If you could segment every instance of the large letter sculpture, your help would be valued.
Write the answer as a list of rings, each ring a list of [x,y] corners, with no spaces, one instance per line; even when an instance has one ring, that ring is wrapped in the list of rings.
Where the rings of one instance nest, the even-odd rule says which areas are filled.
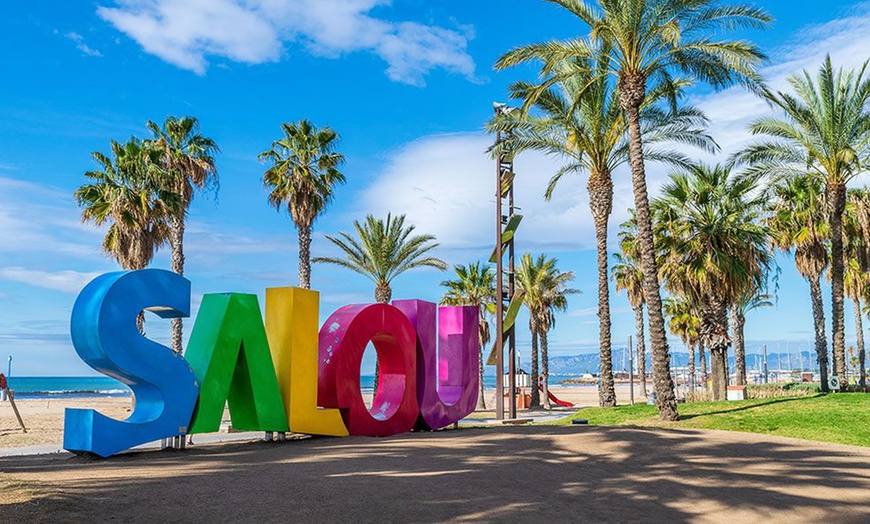
[[[324,324],[319,335],[320,380],[318,386],[319,405],[340,409],[346,426],[351,435],[364,436],[388,436],[413,430],[418,412],[416,393],[416,347],[414,330],[407,317],[394,307],[384,304],[347,306],[336,311]],[[370,340],[378,353],[380,377],[371,412],[364,404],[360,390],[360,368],[363,355]]]
[[[439,429],[458,421],[474,411],[477,403],[479,380],[478,366],[479,358],[478,312],[475,306],[451,307],[438,307],[433,303],[417,300],[400,300],[392,303],[408,317],[417,334],[417,391],[420,413],[420,418],[417,425],[418,429]],[[436,331],[435,326],[436,308],[438,312],[438,351],[436,355]]]
[[[266,329],[285,409],[289,417],[289,431],[318,435],[347,436],[348,432],[337,409],[318,409],[318,346],[319,292],[298,288],[267,288],[266,293]]]
[[[218,432],[225,405],[229,405],[233,427],[241,430],[287,432],[288,426],[258,302],[256,295],[230,293],[226,294],[207,294],[203,298],[185,355],[200,382],[200,394],[189,433]]]
[[[193,372],[184,359],[168,348],[145,338],[137,329],[136,318],[145,308],[164,318],[188,317],[190,305],[190,282],[183,277],[167,271],[150,269],[133,272],[119,272],[102,275],[87,285],[76,300],[71,317],[71,332],[73,344],[80,357],[92,368],[129,386],[135,397],[135,409],[125,421],[114,420],[90,409],[67,409],[65,413],[64,434],[64,449],[75,452],[89,452],[104,457],[147,442],[185,434],[195,405],[198,389]]]

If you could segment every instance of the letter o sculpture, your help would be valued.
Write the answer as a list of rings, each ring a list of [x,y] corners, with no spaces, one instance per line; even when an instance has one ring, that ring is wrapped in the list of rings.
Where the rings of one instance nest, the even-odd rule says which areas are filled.
[[[356,436],[386,436],[408,432],[413,429],[419,412],[416,396],[416,333],[408,318],[397,308],[384,304],[346,306],[333,313],[321,328],[319,335],[319,365],[318,404],[322,407],[339,409],[349,433]],[[360,368],[364,352],[370,340],[378,353],[379,375],[379,386],[375,395],[371,411],[365,406],[360,390]]]

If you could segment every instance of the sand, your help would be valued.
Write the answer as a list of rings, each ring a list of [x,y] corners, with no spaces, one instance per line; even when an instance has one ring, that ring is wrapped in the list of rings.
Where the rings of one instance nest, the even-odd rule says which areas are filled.
[[[87,521],[178,522],[182,521],[413,522],[477,521],[531,522],[562,521],[712,522],[811,521],[865,522],[870,520],[870,450],[752,434],[710,431],[570,426],[500,427],[485,429],[460,429],[383,438],[318,438],[282,443],[249,443],[198,446],[186,451],[148,451],[125,454],[106,460],[60,455],[0,459],[0,521],[25,522]]]
[[[119,419],[125,418],[130,414],[131,400],[127,398],[94,397],[94,398],[41,400],[16,400],[17,404],[28,432],[24,434],[20,429],[8,402],[0,402],[0,455],[3,449],[47,445],[60,445],[63,440],[63,421],[65,408],[90,408],[95,409],[108,416]],[[598,405],[597,388],[593,387],[577,386],[575,387],[557,387],[552,390],[559,398],[575,403],[579,407]],[[493,405],[494,391],[487,391],[487,406],[491,409],[475,414],[476,418],[494,417]],[[617,392],[620,400],[627,402],[629,397],[628,385],[618,385]],[[529,413],[520,409],[517,415],[522,416]],[[225,413],[225,421],[229,423],[228,413]],[[574,410],[560,410],[567,412]]]

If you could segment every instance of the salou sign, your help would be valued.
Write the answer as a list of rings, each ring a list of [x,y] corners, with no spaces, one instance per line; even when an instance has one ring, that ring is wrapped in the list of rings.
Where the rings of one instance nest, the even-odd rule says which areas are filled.
[[[140,444],[174,436],[218,431],[226,404],[229,408],[233,427],[240,430],[286,432],[338,436],[386,436],[418,429],[438,429],[456,422],[475,410],[478,393],[478,312],[476,307],[441,307],[421,300],[402,300],[387,304],[349,305],[335,311],[318,331],[319,293],[299,288],[267,288],[264,322],[257,295],[233,293],[204,295],[184,356],[139,334],[136,316],[145,309],[167,319],[190,316],[190,281],[164,269],[108,273],[91,281],[76,299],[71,318],[71,335],[76,352],[90,367],[131,387],[136,406],[127,420],[115,420],[90,409],[65,410],[64,449],[107,457]],[[365,406],[360,387],[360,365],[369,341],[377,351],[380,379],[371,410]]]

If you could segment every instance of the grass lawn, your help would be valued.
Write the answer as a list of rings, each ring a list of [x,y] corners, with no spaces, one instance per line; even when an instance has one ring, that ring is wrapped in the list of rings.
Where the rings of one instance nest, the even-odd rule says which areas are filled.
[[[587,408],[552,424],[570,424],[573,418],[587,419],[591,425],[624,425],[711,429],[750,432],[870,447],[870,394],[856,393],[845,393],[802,397],[722,402],[679,404],[680,420],[676,422],[659,421],[655,406],[643,404],[610,408]]]

